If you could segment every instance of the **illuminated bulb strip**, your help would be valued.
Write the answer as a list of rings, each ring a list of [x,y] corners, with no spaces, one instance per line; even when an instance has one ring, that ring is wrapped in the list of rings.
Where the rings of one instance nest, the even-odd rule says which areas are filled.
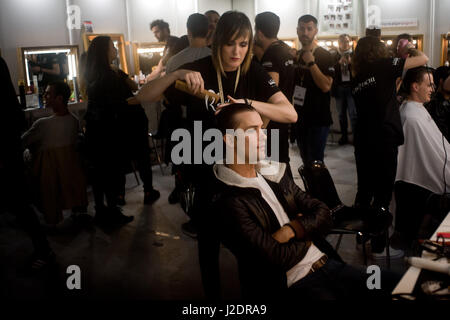
[[[28,88],[30,85],[29,71],[28,66],[28,60],[25,56],[25,64],[26,70],[27,84]]]
[[[164,48],[138,48],[137,51],[137,53],[159,53],[157,52],[162,53],[164,50]]]
[[[72,65],[71,60],[72,55],[68,55],[68,62],[69,72],[68,79],[71,80],[72,80],[74,75],[73,74],[73,69]]]
[[[39,54],[56,53],[69,53],[70,51],[70,49],[58,49],[56,50],[41,50],[25,51],[24,54],[26,55],[35,54]]]

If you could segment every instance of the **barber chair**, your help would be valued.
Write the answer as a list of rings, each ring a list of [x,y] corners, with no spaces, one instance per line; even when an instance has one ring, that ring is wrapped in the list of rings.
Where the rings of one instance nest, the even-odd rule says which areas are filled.
[[[324,163],[320,161],[315,161],[309,166],[302,165],[298,171],[304,183],[305,189],[311,196],[320,200],[326,204],[330,209],[334,224],[330,234],[337,234],[339,235],[335,250],[338,251],[340,246],[343,235],[348,234],[356,235],[358,241],[362,243],[363,256],[365,266],[367,263],[366,242],[379,235],[381,230],[386,233],[386,252],[387,250],[386,261],[387,267],[390,268],[389,239],[389,235],[388,230],[392,221],[392,217],[383,220],[380,227],[380,221],[375,222],[376,213],[374,209],[362,209],[345,206],[341,201],[338,194],[331,176]],[[378,226],[374,227],[375,223]]]

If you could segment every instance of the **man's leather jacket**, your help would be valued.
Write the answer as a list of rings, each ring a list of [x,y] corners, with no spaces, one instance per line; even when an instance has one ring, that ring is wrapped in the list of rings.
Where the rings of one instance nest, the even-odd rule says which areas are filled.
[[[300,235],[299,228],[303,229],[306,238],[300,239],[292,239],[286,243],[279,243],[271,235],[281,227],[275,214],[258,189],[227,184],[218,178],[221,190],[214,201],[214,213],[218,220],[219,232],[221,240],[224,244],[236,257],[238,261],[241,286],[244,296],[264,298],[275,297],[287,287],[286,272],[303,259],[312,241],[322,252],[336,256],[331,247],[323,238],[332,226],[330,211],[326,205],[318,200],[312,198],[300,189],[286,172],[284,164],[280,164],[280,170],[273,176],[263,176],[277,197],[291,221],[290,223]]]

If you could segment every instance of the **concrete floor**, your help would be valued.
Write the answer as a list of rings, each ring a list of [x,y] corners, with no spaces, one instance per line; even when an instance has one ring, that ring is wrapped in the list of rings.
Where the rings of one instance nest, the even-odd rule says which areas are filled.
[[[125,214],[135,216],[134,221],[118,229],[106,230],[89,223],[72,232],[48,235],[51,245],[57,256],[57,265],[37,275],[27,275],[20,271],[27,258],[32,252],[31,242],[26,235],[17,225],[13,215],[6,214],[0,215],[0,259],[2,263],[0,267],[0,297],[17,298],[40,298],[61,297],[101,299],[122,298],[161,300],[187,300],[200,301],[204,298],[197,256],[197,241],[181,233],[181,224],[189,220],[178,205],[169,205],[167,198],[174,185],[174,180],[169,168],[164,167],[164,176],[158,166],[153,166],[154,185],[161,193],[161,198],[151,206],[144,206],[142,184],[138,186],[133,174],[127,175],[127,185],[126,204],[123,208]],[[356,172],[352,145],[339,146],[334,143],[338,137],[330,135],[330,141],[326,149],[325,162],[331,173],[342,201],[347,205],[352,205],[356,192]],[[220,258],[223,296],[226,300],[240,298],[236,261],[229,251],[223,247]],[[346,262],[355,265],[363,265],[362,252],[356,248],[355,236],[343,236],[339,253]],[[66,271],[70,265],[78,265],[81,271],[81,290],[67,290],[66,283],[69,276]],[[303,188],[297,169],[302,164],[296,146],[291,146],[291,168],[296,182]],[[402,259],[392,260],[392,269],[402,273],[406,268]],[[327,237],[332,244],[337,242],[337,237],[333,235]],[[369,260],[369,264],[379,264],[382,268],[385,262]],[[93,216],[93,205],[91,200],[88,213]]]

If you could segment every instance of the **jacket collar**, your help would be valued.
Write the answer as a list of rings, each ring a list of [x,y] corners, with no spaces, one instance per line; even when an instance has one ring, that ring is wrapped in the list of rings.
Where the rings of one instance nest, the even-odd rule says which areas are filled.
[[[248,182],[248,178],[243,177],[231,169],[227,167],[223,164],[214,164],[213,171],[217,179],[229,186],[243,187],[245,188],[251,186]],[[273,161],[261,161],[257,164],[256,169],[257,173],[262,175],[266,179],[275,183],[279,183],[284,174],[286,168],[286,164]]]

